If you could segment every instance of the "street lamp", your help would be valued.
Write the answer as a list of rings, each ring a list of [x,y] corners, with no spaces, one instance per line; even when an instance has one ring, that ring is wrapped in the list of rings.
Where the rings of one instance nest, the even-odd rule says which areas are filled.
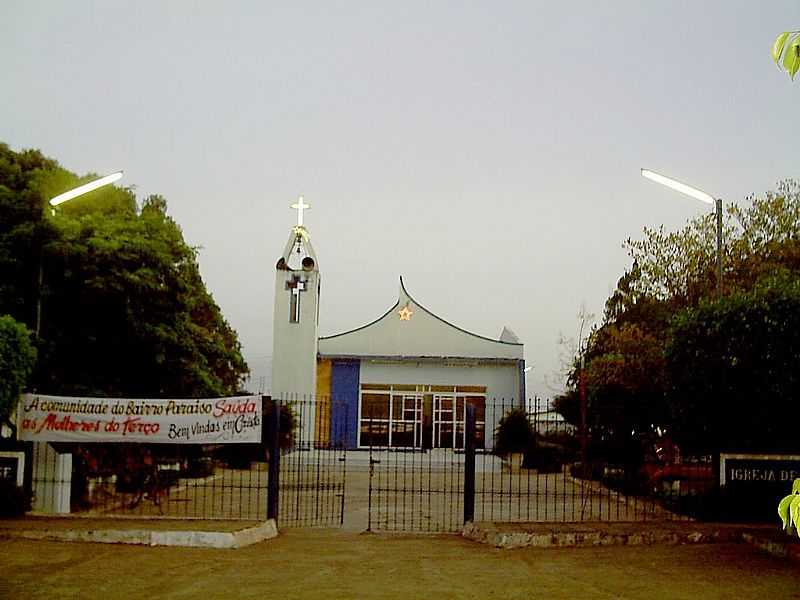
[[[97,179],[67,191],[52,198],[49,201],[53,215],[55,214],[55,207],[67,201],[118,181],[123,175],[123,171],[118,171]],[[36,309],[35,330],[36,337],[39,338],[41,323],[41,300],[43,285],[43,264],[44,260],[43,253],[40,255],[38,279],[38,285]]]
[[[533,408],[533,405],[530,400],[527,383],[527,377],[529,372],[533,370],[533,366],[528,366],[523,369],[523,373],[525,394],[524,400],[526,413],[529,414],[532,412],[536,412],[536,408]]]
[[[716,214],[717,246],[717,294],[720,299],[722,295],[722,199],[714,197],[703,191],[673,179],[652,171],[645,169],[641,169],[641,173],[644,177],[708,204],[715,206]]]
[[[119,171],[97,179],[60,194],[49,200],[49,204],[54,207],[62,203],[117,181],[123,176],[123,171]]]

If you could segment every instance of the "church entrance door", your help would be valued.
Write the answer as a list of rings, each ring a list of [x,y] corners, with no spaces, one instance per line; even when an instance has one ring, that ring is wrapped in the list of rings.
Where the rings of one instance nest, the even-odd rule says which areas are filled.
[[[464,399],[450,395],[438,395],[433,396],[433,448],[464,448]]]

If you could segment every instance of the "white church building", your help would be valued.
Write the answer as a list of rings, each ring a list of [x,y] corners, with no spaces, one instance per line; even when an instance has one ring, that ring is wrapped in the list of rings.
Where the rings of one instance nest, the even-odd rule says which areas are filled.
[[[313,406],[313,415],[303,414],[305,425],[301,434],[304,443],[335,444],[354,449],[375,446],[410,449],[459,448],[464,446],[465,405],[474,405],[479,446],[488,447],[502,412],[497,408],[524,407],[525,389],[523,345],[507,327],[496,341],[455,326],[429,310],[411,296],[401,276],[398,299],[383,315],[361,327],[333,335],[319,336],[319,297],[321,282],[318,262],[303,222],[303,210],[309,207],[301,199],[291,207],[298,210],[298,224],[292,228],[287,245],[277,263],[273,323],[272,397],[291,400],[315,398],[313,405],[304,403],[304,414]]]

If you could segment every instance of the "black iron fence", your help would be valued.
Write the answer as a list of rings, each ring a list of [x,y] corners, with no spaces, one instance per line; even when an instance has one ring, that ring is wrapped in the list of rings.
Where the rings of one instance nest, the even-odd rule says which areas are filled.
[[[293,431],[291,442],[284,437],[284,447],[275,455],[279,460],[274,461],[270,467],[277,470],[279,465],[279,478],[277,502],[273,512],[281,526],[340,526],[344,520],[347,448],[346,443],[348,405],[326,397],[298,397],[294,396],[275,400],[280,404],[284,423],[283,429]],[[291,419],[291,426],[286,425]]]
[[[272,400],[264,398],[262,442],[258,444],[92,444],[28,443],[25,448],[30,464],[27,485],[34,513],[149,518],[161,517],[260,521],[270,517],[277,517],[281,526],[317,526],[342,524],[345,476],[345,446],[331,439],[329,426],[325,435],[315,422],[326,419],[335,403],[303,399]]]
[[[505,522],[546,522],[684,520],[702,517],[715,490],[710,457],[685,457],[669,439],[657,431],[614,435],[600,430],[582,432],[562,418],[544,402],[535,400],[523,404],[507,400],[464,401],[461,405],[453,398],[451,408],[434,423],[419,422],[420,431],[433,431],[434,437],[427,442],[423,433],[415,447],[370,444],[369,528],[388,530],[458,531],[466,520]],[[438,427],[447,433],[445,444],[434,436]]]
[[[143,517],[264,520],[267,510],[267,479],[266,456],[253,456],[250,448],[227,446],[132,444],[74,444],[32,443],[30,453],[32,462],[31,485],[34,512],[43,513]]]
[[[661,432],[580,431],[541,401],[490,400],[471,393],[449,395],[433,393],[409,394],[384,406],[374,397],[362,405],[325,398],[297,397],[264,400],[262,443],[218,445],[29,444],[28,484],[33,494],[34,512],[121,516],[256,520],[276,517],[280,526],[342,526],[357,530],[458,531],[466,520],[505,522],[522,521],[545,522],[673,520],[700,518],[716,488],[710,457],[687,457]]]

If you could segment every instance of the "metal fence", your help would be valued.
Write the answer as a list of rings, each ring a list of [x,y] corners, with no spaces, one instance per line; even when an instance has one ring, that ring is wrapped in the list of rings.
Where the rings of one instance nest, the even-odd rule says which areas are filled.
[[[114,444],[59,444],[35,443],[31,445],[33,510],[37,513],[149,518],[158,517],[244,520],[264,520],[267,512],[267,480],[266,457],[256,455],[257,449],[235,445],[214,447],[194,445]]]
[[[714,487],[710,457],[681,457],[678,450],[666,437],[651,433],[614,435],[606,431],[579,431],[542,402],[534,399],[523,405],[514,401],[500,399],[473,405],[453,406],[452,436],[448,445],[421,442],[419,448],[392,448],[385,445],[370,445],[370,511],[369,528],[383,530],[458,531],[466,520],[505,522],[549,522],[687,520],[702,516],[705,502]],[[497,426],[481,428],[481,423]]]
[[[163,444],[82,444],[30,443],[25,446],[30,462],[28,484],[34,513],[147,518],[161,517],[261,521],[275,516],[282,526],[329,526],[342,524],[346,451],[343,445],[314,434],[321,431],[313,422],[327,417],[335,403],[293,399],[273,401],[265,398],[263,409],[262,444],[179,445]]]
[[[505,522],[552,522],[678,520],[702,517],[705,499],[715,490],[710,457],[686,457],[665,437],[653,432],[615,434],[606,430],[579,431],[540,401],[519,401],[422,394],[417,398],[383,406],[373,398],[368,407],[317,396],[265,399],[262,444],[215,445],[29,444],[29,485],[34,494],[34,512],[114,516],[255,520],[276,517],[280,526],[344,526],[353,530],[458,531],[466,520]]]
[[[344,520],[347,449],[346,442],[348,408],[346,404],[326,397],[306,397],[289,397],[276,400],[281,407],[282,425],[281,452],[277,454],[280,466],[278,504],[275,510],[279,526],[340,526]],[[291,437],[285,434],[291,430]]]

